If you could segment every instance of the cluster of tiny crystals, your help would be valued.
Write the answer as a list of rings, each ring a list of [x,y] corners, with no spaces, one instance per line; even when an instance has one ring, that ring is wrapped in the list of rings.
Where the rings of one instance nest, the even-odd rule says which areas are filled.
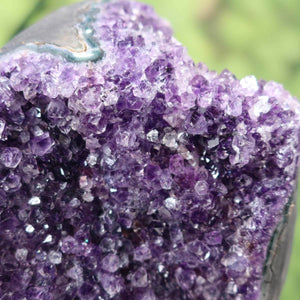
[[[253,75],[239,80],[227,70],[219,74],[208,70],[204,64],[195,65],[184,48],[173,37],[168,23],[157,17],[150,7],[140,3],[120,0],[94,4],[99,11],[93,24],[95,36],[105,53],[103,59],[96,62],[70,63],[60,56],[23,49],[0,57],[0,299],[60,299],[132,299],[140,300],[171,299],[258,299],[268,247],[276,226],[283,219],[283,212],[295,188],[299,146],[300,110],[296,100],[276,82],[257,81]]]

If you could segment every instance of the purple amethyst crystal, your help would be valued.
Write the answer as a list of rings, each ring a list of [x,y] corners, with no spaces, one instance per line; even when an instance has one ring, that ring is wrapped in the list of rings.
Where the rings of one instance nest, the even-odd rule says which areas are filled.
[[[5,299],[245,299],[277,299],[282,280],[274,273],[285,269],[292,235],[294,203],[299,155],[300,107],[296,99],[275,82],[267,82],[248,76],[240,80],[226,70],[219,74],[208,70],[204,64],[195,65],[179,42],[174,39],[169,25],[157,16],[149,6],[137,2],[112,0],[81,3],[58,12],[48,34],[41,34],[45,24],[51,24],[51,17],[9,43],[3,50],[0,61],[0,298]],[[59,27],[59,19],[69,26]]]

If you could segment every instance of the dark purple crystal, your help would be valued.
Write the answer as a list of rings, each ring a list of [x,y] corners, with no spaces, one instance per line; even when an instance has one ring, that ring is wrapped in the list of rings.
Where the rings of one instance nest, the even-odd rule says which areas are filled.
[[[86,14],[92,18],[91,28],[86,29],[101,48],[103,57],[89,61],[76,61],[58,48],[21,47],[0,56],[0,299],[259,299],[266,266],[278,227],[289,209],[295,189],[299,156],[300,107],[296,99],[275,82],[257,81],[253,75],[239,80],[227,70],[219,74],[208,70],[204,64],[195,65],[183,47],[172,36],[172,31],[165,21],[157,17],[148,5],[122,0],[90,3]]]

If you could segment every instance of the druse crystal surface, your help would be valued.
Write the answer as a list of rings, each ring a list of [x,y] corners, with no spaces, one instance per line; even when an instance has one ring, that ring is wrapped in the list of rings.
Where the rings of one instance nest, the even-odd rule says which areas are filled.
[[[281,220],[295,188],[299,155],[300,111],[298,103],[280,84],[258,80],[252,75],[239,80],[227,70],[219,74],[208,70],[204,64],[195,65],[181,44],[174,39],[169,25],[144,4],[126,1],[110,1],[91,5],[96,12],[93,24],[94,36],[104,52],[104,57],[96,62],[70,62],[58,55],[37,52],[25,48],[3,55],[0,60],[0,298],[5,299],[243,299],[259,299],[264,266],[268,248],[276,226]]]

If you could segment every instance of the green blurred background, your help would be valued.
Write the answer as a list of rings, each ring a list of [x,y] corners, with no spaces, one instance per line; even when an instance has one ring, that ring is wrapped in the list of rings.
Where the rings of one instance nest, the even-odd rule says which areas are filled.
[[[210,69],[221,71],[225,68],[229,69],[240,78],[246,75],[253,74],[257,77],[280,82],[294,95],[300,99],[300,4],[298,0],[185,0],[143,0],[152,5],[160,15],[169,20],[173,27],[177,38],[186,46],[190,54],[196,62],[202,61],[206,63]],[[31,24],[45,15],[61,6],[80,1],[76,0],[0,0],[0,47],[6,43],[14,34]],[[290,267],[286,283],[280,300],[289,300],[300,299],[300,260],[299,256],[300,250],[300,221],[298,218]]]

